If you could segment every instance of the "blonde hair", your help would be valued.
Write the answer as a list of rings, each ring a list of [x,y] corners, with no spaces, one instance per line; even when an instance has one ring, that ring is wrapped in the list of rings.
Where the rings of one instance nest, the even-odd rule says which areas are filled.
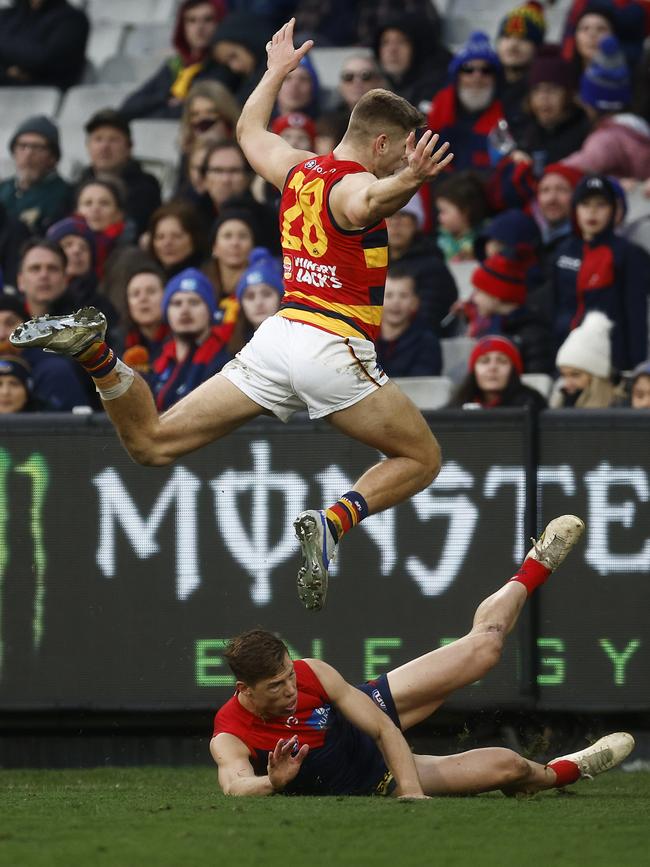
[[[189,120],[192,103],[195,98],[200,97],[210,100],[223,118],[231,127],[233,133],[242,110],[229,89],[218,81],[203,80],[195,83],[189,91],[183,105],[180,130],[180,142],[182,151],[186,153],[196,137]]]
[[[394,130],[409,132],[424,124],[425,120],[424,115],[404,98],[385,89],[375,88],[362,96],[352,111],[347,131],[345,136],[356,142],[365,141],[382,133]]]

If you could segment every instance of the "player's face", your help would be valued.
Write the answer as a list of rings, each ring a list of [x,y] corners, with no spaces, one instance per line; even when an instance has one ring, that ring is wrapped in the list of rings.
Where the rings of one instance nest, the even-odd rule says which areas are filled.
[[[504,353],[492,351],[494,352],[488,352],[479,357],[475,364],[474,372],[478,387],[485,392],[500,392],[505,389],[511,374],[512,369],[512,365],[509,358]]]
[[[650,375],[645,374],[637,377],[632,388],[631,401],[632,407],[638,409],[650,409]]]
[[[274,288],[264,283],[249,285],[244,292],[241,299],[241,304],[244,314],[254,329],[258,328],[264,320],[276,313],[280,306],[280,296]]]
[[[538,188],[537,199],[541,214],[550,224],[558,224],[568,219],[570,215],[572,191],[570,183],[561,175],[551,173],[542,177]]]
[[[388,177],[394,174],[406,165],[406,145],[407,133],[394,133],[389,136],[387,135],[378,137],[375,143],[376,147],[375,162],[372,168],[374,174],[379,178]]]
[[[567,366],[561,366],[559,369],[562,379],[562,387],[567,394],[575,394],[583,391],[588,387],[591,382],[591,375],[585,371]]]
[[[294,713],[297,706],[298,693],[294,665],[287,654],[281,668],[273,677],[258,682],[252,687],[246,687],[246,694],[253,705],[257,714],[264,717],[286,716]]]

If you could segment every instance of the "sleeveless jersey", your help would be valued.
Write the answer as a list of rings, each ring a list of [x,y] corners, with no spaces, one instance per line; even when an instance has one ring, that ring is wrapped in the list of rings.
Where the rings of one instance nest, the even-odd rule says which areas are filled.
[[[352,231],[342,229],[336,223],[329,207],[329,194],[334,185],[347,175],[366,171],[359,163],[339,160],[331,153],[300,163],[290,171],[284,186],[280,206],[280,223],[285,289],[282,305],[278,315],[308,324],[344,337],[360,337],[375,341],[379,334],[388,257],[388,241],[385,220],[364,229]]]
[[[318,795],[368,795],[378,791],[387,774],[387,768],[382,755],[372,738],[351,724],[331,703],[318,678],[305,661],[297,659],[294,663],[298,693],[297,707],[293,715],[265,720],[255,715],[242,706],[236,693],[215,715],[213,736],[223,733],[234,735],[246,745],[256,775],[265,775],[267,771],[268,753],[274,749],[279,739],[299,736],[296,751],[305,743],[311,748],[297,776],[283,791],[287,794]]]

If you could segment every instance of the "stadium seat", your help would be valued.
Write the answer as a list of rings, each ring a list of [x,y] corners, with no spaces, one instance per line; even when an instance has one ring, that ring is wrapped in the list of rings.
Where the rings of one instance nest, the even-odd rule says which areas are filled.
[[[122,49],[122,53],[129,56],[155,55],[161,57],[172,52],[172,23],[171,18],[169,22],[134,25],[128,32]]]
[[[125,31],[125,27],[121,24],[102,21],[97,21],[92,27],[86,51],[86,57],[92,63],[94,68],[98,69],[109,58],[120,53]]]
[[[65,96],[58,115],[58,121],[61,126],[65,126],[81,128],[81,135],[83,135],[83,126],[93,113],[103,108],[118,108],[133,87],[127,84],[104,85],[98,84],[82,85],[69,89]]]
[[[149,78],[158,70],[162,61],[160,56],[145,54],[139,56],[122,54],[122,55],[110,57],[97,72],[97,83],[103,85],[128,84],[131,90]]]
[[[169,197],[173,192],[175,186],[179,156],[178,140],[179,136],[179,122],[172,120],[135,120],[130,123],[134,142],[133,153],[135,158],[142,162],[145,169],[152,172],[160,181],[164,197]]]
[[[100,21],[110,21],[125,24],[161,23],[173,20],[176,5],[175,0],[130,0],[89,0],[87,10],[89,16],[93,23]]]
[[[548,399],[550,395],[553,385],[553,379],[550,375],[542,373],[523,373],[520,380],[526,385],[538,391],[544,398]]]
[[[468,363],[469,357],[476,342],[475,338],[465,337],[455,337],[453,338],[444,338],[440,341],[443,361],[443,376],[447,377],[454,383],[459,383],[464,379],[468,371]]]
[[[7,154],[8,144],[17,126],[28,117],[38,114],[44,114],[54,118],[62,95],[58,89],[46,87],[24,87],[18,88],[8,87],[0,89],[0,157],[4,158]]]
[[[411,377],[395,378],[391,380],[402,389],[421,410],[433,410],[445,407],[449,402],[453,386],[452,380],[444,376],[438,377],[421,376],[423,377]]]

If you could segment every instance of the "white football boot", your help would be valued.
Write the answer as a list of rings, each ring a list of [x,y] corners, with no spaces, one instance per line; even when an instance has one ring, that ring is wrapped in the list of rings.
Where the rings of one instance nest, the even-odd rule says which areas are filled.
[[[549,762],[548,766],[552,768],[554,763],[560,761],[569,761],[575,764],[579,769],[581,778],[590,779],[621,764],[631,752],[635,745],[634,738],[627,732],[616,732],[603,737],[590,746],[571,754],[559,757]]]
[[[581,537],[585,529],[585,524],[581,519],[573,515],[564,515],[550,521],[537,541],[532,538],[533,546],[526,556],[526,559],[531,558],[538,561],[552,572],[558,568]]]

